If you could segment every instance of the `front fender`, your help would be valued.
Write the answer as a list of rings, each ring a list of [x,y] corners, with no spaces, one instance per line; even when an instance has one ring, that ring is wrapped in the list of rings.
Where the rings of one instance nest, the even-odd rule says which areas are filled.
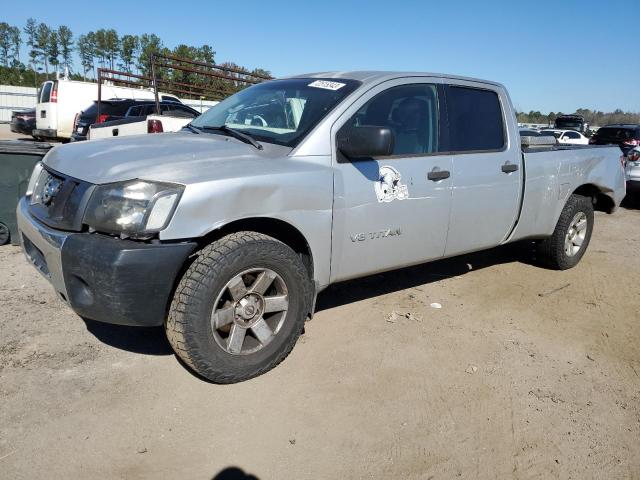
[[[286,222],[298,230],[305,238],[312,253],[315,280],[321,288],[329,283],[333,190],[333,175],[329,168],[308,164],[300,168],[293,168],[288,171],[271,174],[256,174],[239,177],[213,180],[187,185],[169,226],[160,233],[160,240],[198,239],[228,224],[242,219],[259,217],[272,218]]]

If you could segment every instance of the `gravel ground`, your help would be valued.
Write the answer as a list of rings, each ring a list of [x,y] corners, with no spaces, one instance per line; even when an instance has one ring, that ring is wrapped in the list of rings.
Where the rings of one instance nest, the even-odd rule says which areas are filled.
[[[0,479],[64,478],[299,479],[336,478],[640,478],[640,297],[637,293],[640,279],[640,200],[636,199],[613,215],[598,214],[590,250],[576,268],[561,273],[535,267],[526,246],[515,245],[337,285],[320,295],[318,312],[288,359],[273,371],[248,382],[226,386],[211,385],[189,373],[172,354],[161,329],[137,329],[84,322],[60,302],[15,246],[0,248]]]
[[[17,133],[11,132],[9,123],[0,124],[0,140],[14,140],[35,141],[32,137]]]

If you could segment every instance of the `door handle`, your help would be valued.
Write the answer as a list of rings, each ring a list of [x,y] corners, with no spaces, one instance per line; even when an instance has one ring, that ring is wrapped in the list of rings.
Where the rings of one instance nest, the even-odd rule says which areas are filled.
[[[445,179],[450,177],[450,172],[446,170],[437,170],[433,169],[435,170],[430,171],[427,176],[428,180],[435,181],[437,181]]]
[[[504,164],[503,164],[501,168],[502,172],[507,173],[512,173],[518,170],[518,168],[519,168],[517,164],[512,164],[508,162]]]

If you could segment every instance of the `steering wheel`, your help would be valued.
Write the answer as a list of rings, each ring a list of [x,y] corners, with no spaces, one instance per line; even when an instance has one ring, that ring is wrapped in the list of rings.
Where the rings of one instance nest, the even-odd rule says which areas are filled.
[[[262,116],[258,115],[254,115],[251,121],[251,125],[258,126],[266,127],[269,125],[266,121]]]

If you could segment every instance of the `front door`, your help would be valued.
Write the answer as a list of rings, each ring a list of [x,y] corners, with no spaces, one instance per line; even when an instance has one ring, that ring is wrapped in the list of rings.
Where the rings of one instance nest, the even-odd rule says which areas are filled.
[[[334,209],[332,239],[331,282],[418,263],[444,255],[451,198],[451,157],[435,155],[439,151],[441,114],[439,89],[435,83],[410,83],[395,80],[394,85],[379,87],[357,102],[345,115],[347,119],[339,129],[368,125],[389,127],[394,134],[395,146],[392,156],[360,160],[349,160],[337,151],[334,178]]]

